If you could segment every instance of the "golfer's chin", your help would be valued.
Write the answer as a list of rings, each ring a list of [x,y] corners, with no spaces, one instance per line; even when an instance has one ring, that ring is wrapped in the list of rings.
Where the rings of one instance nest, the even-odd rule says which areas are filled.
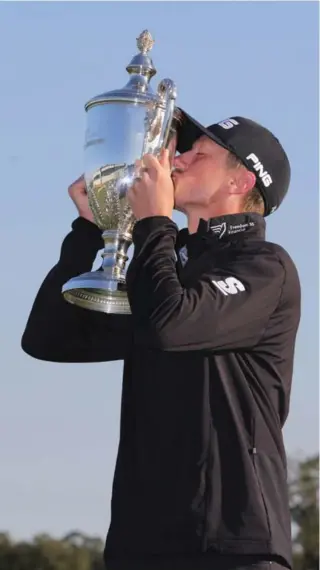
[[[178,211],[179,212],[184,212],[183,205],[179,191],[178,191],[175,186],[174,203],[174,210]]]
[[[183,178],[183,172],[174,172],[172,176],[173,183],[174,187],[174,209],[177,211],[184,213],[184,199],[185,191],[187,190],[185,182]]]
[[[175,172],[174,172],[171,177],[172,178],[175,194],[179,191],[179,188],[181,188],[181,173]]]

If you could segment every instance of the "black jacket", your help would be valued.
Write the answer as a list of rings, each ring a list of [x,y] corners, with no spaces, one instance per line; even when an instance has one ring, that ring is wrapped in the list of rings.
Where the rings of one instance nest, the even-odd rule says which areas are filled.
[[[213,558],[255,555],[267,559],[278,558],[291,567],[291,539],[286,477],[286,460],[281,431],[288,414],[295,341],[300,315],[300,286],[296,269],[288,254],[279,246],[265,241],[265,222],[261,216],[240,214],[200,222],[198,232],[192,236],[185,230],[179,233],[175,224],[165,216],[146,219],[136,224],[134,231],[134,256],[126,274],[132,316],[116,316],[88,311],[66,303],[61,296],[61,287],[68,278],[89,270],[102,243],[99,230],[91,223],[78,218],[63,244],[59,261],[46,278],[37,296],[22,339],[22,348],[34,358],[59,362],[92,362],[124,359],[120,440],[112,496],[112,514],[105,552],[108,569],[140,569],[164,568],[168,570],[212,568]]]

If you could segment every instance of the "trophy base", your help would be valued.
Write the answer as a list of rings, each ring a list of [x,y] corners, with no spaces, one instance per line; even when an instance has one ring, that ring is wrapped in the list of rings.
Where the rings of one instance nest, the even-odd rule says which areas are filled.
[[[65,299],[70,303],[87,309],[112,314],[131,314],[130,306],[125,289],[125,285],[118,281],[109,277],[102,270],[95,272],[90,272],[71,279],[63,286],[62,293]]]

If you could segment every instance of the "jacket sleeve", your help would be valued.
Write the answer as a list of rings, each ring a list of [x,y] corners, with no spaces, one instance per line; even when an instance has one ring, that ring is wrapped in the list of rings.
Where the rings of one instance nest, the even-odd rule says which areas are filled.
[[[22,348],[29,355],[40,360],[56,362],[98,362],[124,359],[130,350],[131,346],[131,315],[113,315],[92,311],[75,306],[64,300],[61,291],[63,284],[69,279],[91,269],[97,253],[103,246],[100,230],[92,223],[82,218],[78,218],[72,225],[72,230],[66,237],[62,245],[60,257],[58,262],[49,273],[42,284],[34,302],[21,342]]]
[[[279,258],[272,250],[265,247],[262,253],[252,254],[241,251],[238,255],[228,250],[215,261],[214,254],[205,254],[206,263],[195,278],[188,281],[188,286],[182,286],[176,270],[175,244],[178,231],[176,226],[169,218],[161,217],[145,218],[136,224],[134,231],[135,252],[127,274],[127,284],[135,330],[135,343],[166,351],[215,351],[247,349],[256,345],[264,334],[270,317],[279,304],[286,272]]]

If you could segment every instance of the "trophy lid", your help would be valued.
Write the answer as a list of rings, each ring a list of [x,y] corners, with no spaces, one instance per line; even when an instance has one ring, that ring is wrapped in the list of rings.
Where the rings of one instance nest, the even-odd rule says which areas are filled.
[[[89,100],[85,106],[85,111],[95,105],[109,102],[124,101],[142,103],[159,99],[153,92],[149,83],[151,79],[156,73],[156,69],[151,58],[148,54],[154,44],[153,38],[148,30],[144,30],[137,39],[137,45],[139,53],[134,56],[126,68],[130,76],[128,83],[121,89],[115,90],[101,94]]]

